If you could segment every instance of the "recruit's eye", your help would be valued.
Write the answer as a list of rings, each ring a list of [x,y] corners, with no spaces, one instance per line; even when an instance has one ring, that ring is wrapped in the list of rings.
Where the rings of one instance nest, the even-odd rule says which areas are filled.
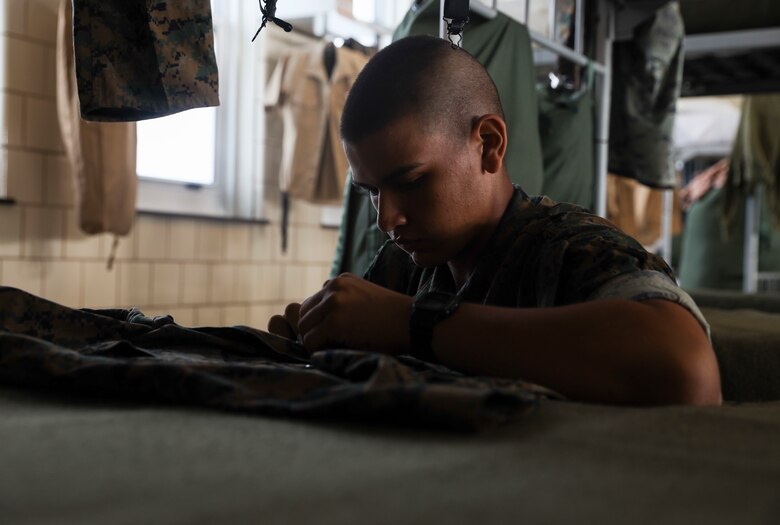
[[[426,178],[426,174],[421,174],[413,178],[403,180],[399,180],[396,184],[397,188],[402,191],[407,191],[412,190],[419,187],[424,183]]]
[[[359,193],[368,195],[372,197],[375,197],[378,193],[378,189],[360,185],[353,183],[353,186]]]

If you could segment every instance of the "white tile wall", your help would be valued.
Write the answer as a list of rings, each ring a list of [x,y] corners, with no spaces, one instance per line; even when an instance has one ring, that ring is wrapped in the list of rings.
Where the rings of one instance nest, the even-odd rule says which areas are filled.
[[[72,307],[78,307],[83,303],[81,295],[83,290],[81,281],[82,277],[80,263],[75,261],[55,260],[51,260],[43,263],[43,290],[42,294],[47,298],[55,302]]]
[[[117,264],[117,269],[119,273],[119,299],[121,305],[130,306],[137,306],[149,303],[151,294],[151,264],[147,263],[123,262]]]
[[[165,258],[168,245],[169,234],[168,219],[156,216],[138,216],[134,227],[138,237],[137,256],[140,259],[161,259]]]
[[[152,269],[152,280],[151,303],[155,305],[178,305],[181,286],[181,265],[177,263],[154,263]]]
[[[6,92],[4,92],[4,112],[6,121],[0,139],[3,145],[16,146],[24,146],[24,134],[26,126],[25,120],[25,116],[26,97]]]
[[[216,261],[224,259],[224,236],[223,229],[219,226],[225,226],[217,222],[205,221],[199,221],[197,229],[196,248],[197,259],[201,260]]]
[[[225,243],[225,258],[229,261],[245,261],[249,259],[250,249],[250,224],[238,223],[240,224],[227,225]]]
[[[183,326],[195,326],[195,313],[194,309],[190,308],[167,308],[163,310],[163,314],[171,315],[176,323]]]
[[[274,248],[272,244],[273,234],[277,227],[275,224],[268,226],[255,226],[250,229],[250,258],[254,261],[269,261],[273,259],[274,253]]]
[[[169,228],[169,239],[167,257],[171,259],[180,260],[194,260],[196,252],[197,223],[193,221],[179,218],[171,218]]]
[[[24,208],[24,248],[23,252],[26,257],[45,257],[60,258],[63,253],[64,220],[65,212],[62,208],[49,208],[30,206]]]
[[[28,6],[27,34],[31,37],[53,45],[56,41],[57,21],[58,0],[27,0]]]
[[[226,325],[230,326],[241,325],[246,325],[250,324],[249,309],[247,306],[226,306],[223,311],[221,322]]]
[[[71,207],[74,203],[74,185],[69,164],[64,155],[44,155],[43,175],[44,187],[44,192],[43,196],[45,204]]]
[[[251,301],[259,301],[264,300],[277,302],[285,298],[284,296],[289,294],[284,293],[283,269],[281,265],[275,264],[266,264],[264,265],[258,265],[254,266],[254,273],[256,280],[251,297]]]
[[[26,12],[27,0],[4,0],[0,7],[0,31],[17,33],[22,34],[25,32],[26,24]]]
[[[266,297],[261,296],[259,297],[253,296],[253,291],[257,285],[258,277],[257,266],[249,264],[238,264],[233,267],[234,277],[234,291],[232,301],[243,303],[247,303],[253,300],[261,300]]]
[[[4,285],[19,288],[33,294],[39,295],[43,295],[43,263],[39,261],[29,260],[4,260],[2,273]]]
[[[210,269],[209,265],[203,264],[184,264],[183,273],[182,284],[181,303],[189,305],[203,305],[208,303],[208,297],[210,273]]]
[[[17,206],[8,206],[0,205],[0,257],[17,257],[22,255],[22,248],[21,223],[22,217],[21,208]]]
[[[219,326],[223,325],[222,316],[222,310],[217,307],[204,307],[195,309],[194,322],[195,326]]]
[[[98,259],[102,257],[104,236],[99,235],[87,235],[82,232],[78,225],[78,218],[75,210],[69,209],[65,211],[66,223],[66,227],[64,247],[64,256],[67,258],[83,258]]]
[[[18,150],[11,150],[7,152],[8,172],[8,192],[17,202],[31,204],[40,204],[43,200],[43,172],[44,160],[41,154]]]
[[[280,309],[273,305],[260,304],[250,306],[248,316],[249,316],[248,323],[251,326],[266,331],[268,322],[272,315],[283,313],[283,308]]]
[[[95,308],[107,308],[118,307],[122,305],[118,298],[118,272],[116,267],[108,271],[106,262],[85,262],[82,266],[83,306]]]
[[[59,152],[63,151],[63,146],[61,138],[59,126],[56,119],[57,110],[55,101],[50,99],[41,99],[28,97],[26,106],[27,110],[26,117],[25,140],[25,144],[34,148],[47,151]]]
[[[14,37],[3,37],[5,49],[13,49],[13,52],[8,54],[7,63],[8,70],[15,73],[7,75],[5,82],[7,88],[39,95],[46,94],[46,72],[45,68],[46,62],[45,56],[47,50],[46,46]]]

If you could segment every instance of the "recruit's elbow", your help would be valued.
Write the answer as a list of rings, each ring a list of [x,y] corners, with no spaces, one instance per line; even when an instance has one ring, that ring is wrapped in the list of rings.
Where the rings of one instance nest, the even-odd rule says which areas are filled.
[[[687,359],[678,368],[677,375],[676,395],[674,401],[679,404],[696,405],[720,405],[722,401],[722,395],[719,368],[713,349],[708,341],[694,351],[690,352]]]
[[[722,397],[719,367],[715,353],[707,335],[692,314],[679,305],[664,301],[647,302],[661,315],[655,319],[656,326],[662,325],[667,327],[662,336],[653,342],[654,354],[658,357],[653,368],[658,375],[651,374],[648,378],[656,386],[646,383],[644,392],[648,395],[645,401],[654,404],[716,405],[722,404]]]

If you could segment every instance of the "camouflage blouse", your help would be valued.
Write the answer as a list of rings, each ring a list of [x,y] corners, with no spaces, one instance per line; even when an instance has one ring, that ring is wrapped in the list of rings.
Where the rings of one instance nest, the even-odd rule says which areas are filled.
[[[691,297],[677,286],[673,272],[661,258],[648,252],[636,241],[608,221],[576,205],[555,202],[544,196],[530,197],[516,185],[513,197],[475,268],[462,287],[457,291],[448,266],[424,268],[415,265],[407,254],[391,241],[386,242],[365,275],[365,279],[410,296],[431,290],[457,293],[462,301],[508,307],[549,307],[566,305],[601,298],[621,298],[637,300],[660,299],[670,300],[682,305],[692,312],[709,333],[706,322]]]

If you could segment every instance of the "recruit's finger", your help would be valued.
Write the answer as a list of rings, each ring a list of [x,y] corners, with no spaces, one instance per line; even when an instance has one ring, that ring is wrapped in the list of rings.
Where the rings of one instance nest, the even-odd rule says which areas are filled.
[[[307,298],[301,303],[299,311],[299,319],[305,316],[309,310],[321,302],[323,297],[327,292],[328,288],[323,288],[311,296]]]
[[[286,318],[281,315],[274,315],[269,319],[268,326],[268,331],[273,334],[293,340],[297,339],[297,335],[286,319]]]
[[[327,348],[331,348],[338,345],[333,345],[329,339],[327,330],[324,326],[320,325],[303,334],[302,332],[302,342],[305,349],[310,353]]]
[[[317,303],[310,303],[311,306],[304,312],[303,306],[301,310],[301,316],[297,326],[300,334],[304,336],[309,332],[322,323],[328,312],[329,306],[326,295]]]
[[[284,316],[287,321],[292,328],[297,332],[297,328],[300,318],[300,314],[301,304],[297,303],[290,303],[285,307]]]

